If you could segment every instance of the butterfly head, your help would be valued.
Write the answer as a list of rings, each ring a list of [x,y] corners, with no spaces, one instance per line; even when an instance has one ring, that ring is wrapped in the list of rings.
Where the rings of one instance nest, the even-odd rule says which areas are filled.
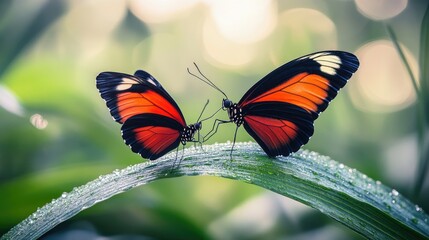
[[[233,106],[233,102],[231,100],[227,99],[223,99],[222,105],[222,109],[225,110],[231,108]]]
[[[194,126],[195,130],[198,131],[202,129],[202,122],[201,121],[194,124]]]

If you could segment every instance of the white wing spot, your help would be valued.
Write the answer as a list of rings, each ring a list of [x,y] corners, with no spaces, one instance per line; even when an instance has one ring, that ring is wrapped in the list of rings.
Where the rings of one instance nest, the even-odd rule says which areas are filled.
[[[341,60],[338,56],[334,55],[324,55],[326,56],[321,56],[314,58],[314,60],[320,63],[321,65],[322,63],[320,62],[329,62],[341,64]]]
[[[153,80],[149,78],[147,81],[152,84],[152,85],[157,86],[157,85]]]
[[[340,67],[341,66],[337,63],[333,62],[322,62],[324,63],[320,65],[322,65],[336,69],[339,69]]]
[[[317,57],[313,59],[320,64],[320,70],[325,73],[330,75],[334,75],[336,74],[336,70],[340,69],[341,60],[338,56],[334,55],[323,55],[321,56],[317,56]]]
[[[122,78],[122,82],[121,83],[131,84],[135,84],[137,82],[135,80],[130,78],[124,78],[126,77]]]
[[[321,56],[325,56],[329,53],[323,52],[319,53],[318,53],[308,56],[308,58],[313,59],[317,58]]]
[[[124,78],[121,79],[121,83],[116,86],[116,90],[119,91],[123,91],[128,89],[132,87],[133,84],[136,84],[136,81],[133,79],[124,77]]]
[[[328,66],[323,66],[323,64],[320,68],[321,71],[327,74],[331,75],[335,75],[336,73],[336,69]]]
[[[320,66],[320,71],[330,75],[335,75],[337,70],[341,68],[340,64],[342,63],[341,59],[337,56],[332,54],[329,52],[319,52],[309,56],[301,57],[300,60],[307,59],[311,59],[315,61],[322,66]]]
[[[127,83],[123,84],[125,83],[117,85],[116,90],[119,91],[123,91],[128,89],[132,87],[131,86],[134,84]]]

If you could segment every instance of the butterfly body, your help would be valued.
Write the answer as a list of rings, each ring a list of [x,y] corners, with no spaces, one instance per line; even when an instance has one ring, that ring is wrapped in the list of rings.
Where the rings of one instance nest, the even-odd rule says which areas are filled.
[[[224,99],[222,105],[223,103],[222,108],[226,110],[228,114],[228,116],[231,122],[235,123],[238,126],[242,125],[244,121],[243,115],[243,111],[241,107],[240,107],[235,103],[231,103],[233,102],[227,99]]]
[[[205,140],[213,136],[220,124],[231,122],[235,123],[237,128],[243,125],[245,129],[271,158],[280,155],[286,156],[296,151],[303,145],[307,143],[314,132],[314,122],[322,111],[326,109],[329,103],[357,69],[359,65],[358,59],[351,53],[339,51],[323,51],[304,56],[291,61],[279,67],[264,77],[249,89],[237,104],[227,98],[223,100],[222,107],[228,114],[229,120],[218,120],[213,126],[212,130],[206,135]],[[219,90],[222,94],[226,95],[208,80],[208,84]]]
[[[180,134],[180,142],[184,145],[186,145],[187,142],[195,142],[195,133],[200,130],[201,130],[202,126],[202,123],[200,122],[196,122],[198,123],[187,125],[189,126],[184,127]]]

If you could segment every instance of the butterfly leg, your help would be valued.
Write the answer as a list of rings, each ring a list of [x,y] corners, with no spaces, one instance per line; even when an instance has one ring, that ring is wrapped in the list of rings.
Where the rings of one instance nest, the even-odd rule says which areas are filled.
[[[177,147],[176,150],[176,154],[175,159],[172,166],[170,170],[170,173],[174,170],[178,156],[179,147]],[[179,163],[180,165],[180,160]]]
[[[204,142],[211,138],[217,131],[220,124],[229,123],[233,121],[229,120],[224,120],[216,119],[214,122],[212,129],[203,137],[203,142]]]
[[[170,171],[170,174],[176,167],[176,162],[178,158],[179,147],[177,147],[175,160],[174,159],[173,165]],[[179,167],[184,157],[184,151],[185,145],[183,145],[182,152],[181,156],[177,165],[177,167]]]
[[[232,155],[236,140],[236,138],[239,126],[236,126],[236,129],[234,135],[232,146],[230,153],[230,159],[232,162]]]
[[[180,160],[179,158],[179,162],[177,166],[178,168],[180,166],[181,162],[182,161],[184,157],[184,153],[185,145],[183,145],[182,150],[182,154]]]
[[[206,153],[203,148],[202,145],[202,143],[197,141],[194,141],[196,142],[192,142],[194,143],[194,147],[195,149],[199,148],[203,153]],[[197,146],[198,143],[198,148]]]
[[[194,143],[194,147],[196,150],[197,147],[196,145],[197,143],[200,148],[202,152],[206,153],[203,148],[202,146],[202,142],[198,139],[198,140],[191,141],[187,141],[190,142]]]
[[[198,141],[201,151],[205,153],[206,153],[203,148],[202,146],[204,141],[201,141],[201,135],[199,130],[196,132],[198,133],[197,142],[194,142],[195,145]]]

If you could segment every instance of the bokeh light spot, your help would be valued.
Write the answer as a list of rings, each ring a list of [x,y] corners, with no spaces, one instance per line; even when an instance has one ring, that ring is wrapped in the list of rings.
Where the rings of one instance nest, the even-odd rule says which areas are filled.
[[[111,0],[92,0],[90,1],[70,1],[71,5],[70,10],[64,17],[61,23],[63,25],[59,28],[63,35],[64,34],[63,38],[67,40],[61,48],[68,48],[73,52],[77,51],[89,57],[94,55],[101,51],[109,39],[109,36],[122,21],[126,14],[126,4],[121,1]]]
[[[214,60],[219,63],[231,66],[241,66],[246,64],[250,62],[253,58],[255,54],[255,50],[252,44],[241,44],[227,40],[217,31],[212,20],[208,19],[207,20],[204,25],[203,30],[203,43],[209,60]]]
[[[365,16],[371,19],[376,20],[383,20],[394,17],[401,13],[406,7],[408,3],[408,0],[355,0],[358,10]]]
[[[219,32],[222,36],[231,41],[239,43],[252,43],[263,39],[269,35],[275,27],[277,18],[277,8],[275,3],[270,0],[236,0],[234,1],[224,0],[214,1],[210,4],[212,17]]]
[[[132,13],[136,16],[142,21],[146,23],[159,23],[169,21],[174,18],[185,10],[191,7],[199,1],[195,0],[183,0],[179,1],[171,0],[129,0],[129,7]]]
[[[396,111],[404,108],[411,104],[415,99],[415,94],[410,77],[407,72],[405,67],[392,43],[385,40],[379,40],[367,44],[363,46],[357,51],[357,55],[360,61],[361,65],[356,74],[356,79],[352,80],[349,85],[352,90],[350,94],[354,105],[364,111],[381,112],[387,112]],[[418,72],[416,60],[405,47],[403,47],[407,59],[414,73]]]
[[[282,30],[276,32],[275,37],[280,46],[274,44],[271,48],[271,57],[275,63],[284,63],[285,51],[289,57],[294,56],[301,56],[312,52],[316,50],[335,49],[337,48],[337,40],[336,27],[333,21],[326,15],[322,12],[314,9],[306,8],[294,8],[280,13],[278,28]],[[279,49],[283,49],[280,52]]]
[[[30,119],[31,124],[38,129],[44,129],[48,126],[48,122],[42,115],[38,114],[35,114],[31,116]]]

